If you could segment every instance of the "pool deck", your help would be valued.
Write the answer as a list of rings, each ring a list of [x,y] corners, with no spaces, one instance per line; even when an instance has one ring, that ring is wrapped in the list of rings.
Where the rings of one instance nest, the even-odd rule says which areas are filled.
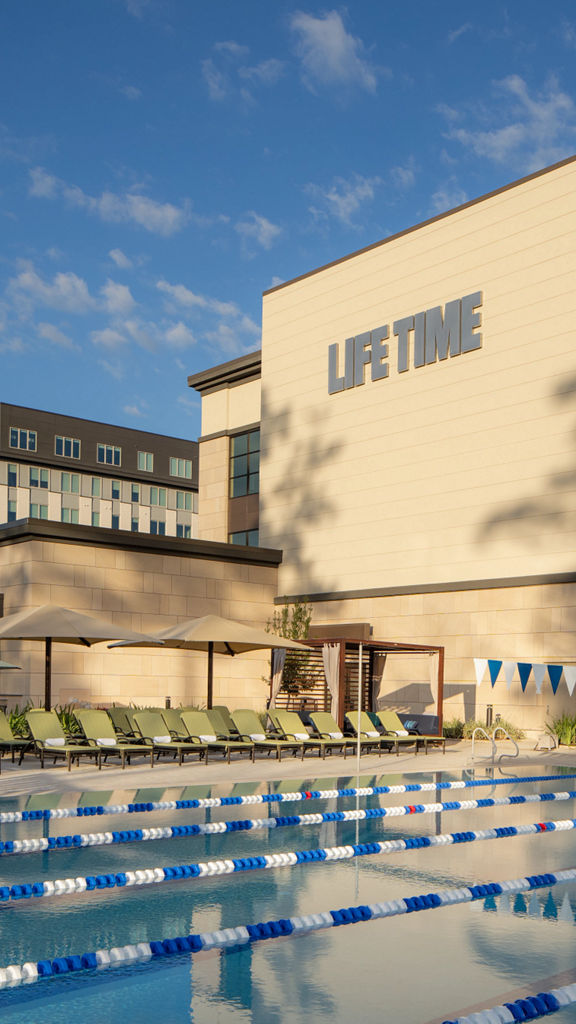
[[[26,757],[20,767],[6,755],[2,758],[0,780],[0,799],[48,792],[73,793],[107,789],[118,790],[140,789],[146,787],[173,787],[219,785],[239,783],[316,779],[352,776],[357,773],[357,758],[350,755],[346,758],[330,754],[324,760],[309,752],[304,760],[285,754],[280,764],[271,756],[258,756],[254,765],[247,757],[234,757],[229,765],[217,754],[206,766],[203,762],[189,761],[181,765],[165,759],[155,763],[153,768],[141,759],[122,770],[117,762],[103,765],[101,772],[90,762],[76,766],[69,772],[61,762],[40,769],[37,758]],[[384,774],[449,771],[458,773],[473,767],[480,769],[491,765],[487,748],[476,746],[476,756],[473,762],[471,741],[447,740],[445,754],[434,748],[426,755],[401,751],[398,757],[390,753],[361,755],[360,776]],[[543,769],[552,773],[559,767],[576,768],[576,747],[562,747],[552,751],[535,748],[535,740],[521,741],[519,757],[505,759],[502,765],[503,774],[541,774]]]

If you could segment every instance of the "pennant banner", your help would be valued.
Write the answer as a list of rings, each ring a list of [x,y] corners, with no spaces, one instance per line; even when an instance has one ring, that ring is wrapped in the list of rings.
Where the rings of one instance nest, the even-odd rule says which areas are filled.
[[[538,664],[495,659],[474,658],[476,681],[478,686],[482,683],[488,669],[490,684],[494,687],[502,670],[508,691],[511,687],[517,670],[522,692],[525,692],[531,675],[533,676],[537,695],[541,693],[543,684],[547,676],[554,695],[556,695],[563,679],[571,697],[576,687],[576,664],[558,664],[550,663]]]

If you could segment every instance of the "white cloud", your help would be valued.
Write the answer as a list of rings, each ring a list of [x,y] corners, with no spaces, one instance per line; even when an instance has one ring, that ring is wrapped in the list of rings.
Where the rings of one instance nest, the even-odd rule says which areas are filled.
[[[212,59],[208,58],[201,63],[203,77],[208,87],[209,94],[211,99],[217,101],[221,101],[226,97],[228,90],[227,82],[225,76],[216,66]]]
[[[119,381],[124,378],[124,368],[119,364],[113,364],[106,360],[99,360],[99,365],[110,375],[116,380]]]
[[[138,405],[134,404],[132,405],[125,405],[123,408],[124,413],[130,416],[137,418],[145,418],[146,414]]]
[[[193,292],[182,284],[173,285],[161,279],[156,285],[157,289],[169,296],[168,308],[172,308],[172,301],[178,306],[189,309],[196,308],[203,309],[224,316],[240,316],[241,312],[238,306],[234,303],[210,298]]]
[[[194,344],[196,340],[191,330],[181,320],[166,330],[164,336],[168,344],[176,348],[181,349],[189,347]]]
[[[222,52],[237,58],[242,58],[247,56],[249,52],[249,47],[238,43],[232,40],[222,41],[214,43],[214,50],[218,52]]]
[[[282,278],[276,275],[274,275],[271,282],[270,287],[273,288],[285,283],[285,279]]]
[[[113,314],[126,314],[130,312],[135,305],[135,301],[128,287],[108,279],[107,283],[101,289],[107,311]]]
[[[270,249],[282,233],[282,229],[254,211],[249,211],[246,215],[245,219],[236,223],[235,229],[245,240],[249,240],[253,239],[259,245],[266,250]]]
[[[37,332],[40,337],[69,350],[73,350],[79,348],[72,340],[69,336],[65,334],[53,324],[42,322],[37,325]]]
[[[561,28],[563,42],[570,48],[576,49],[576,25],[566,21],[562,25],[562,30]]]
[[[446,136],[459,142],[476,155],[506,166],[512,166],[525,172],[533,171],[569,155],[574,149],[576,141],[576,106],[569,95],[561,91],[555,79],[549,80],[545,90],[532,96],[525,81],[517,75],[512,75],[496,83],[497,107],[492,111],[480,110],[476,118],[481,124],[470,128],[452,129]],[[482,129],[482,123],[491,125]]]
[[[130,336],[139,345],[149,351],[155,351],[159,337],[159,331],[157,325],[153,322],[144,322],[140,320],[131,319],[123,321],[121,325],[122,331]]]
[[[20,337],[15,337],[0,344],[0,352],[6,353],[10,353],[18,355],[25,354],[26,350],[26,347]]]
[[[112,328],[106,328],[101,330],[95,330],[91,332],[91,338],[93,343],[97,345],[101,345],[107,348],[115,349],[128,343],[127,338],[118,331]]]
[[[434,192],[431,198],[431,207],[430,212],[432,216],[442,213],[455,208],[467,202],[469,197],[467,193],[454,184],[441,188]]]
[[[133,265],[132,261],[119,249],[112,249],[108,254],[119,269],[131,269]]]
[[[407,165],[403,166],[396,166],[391,169],[390,174],[390,179],[393,185],[400,189],[406,189],[410,188],[414,185],[416,177],[413,161],[409,161]]]
[[[301,60],[303,80],[308,89],[315,92],[317,87],[350,86],[358,86],[372,93],[376,91],[377,83],[376,72],[364,55],[364,46],[361,40],[346,31],[340,14],[333,10],[319,17],[301,12],[294,13],[291,20],[291,28],[298,37],[297,53]]]
[[[124,85],[119,88],[120,93],[125,96],[128,100],[134,101],[138,99],[142,96],[142,92],[139,88],[132,85]]]
[[[474,26],[470,23],[466,22],[456,29],[452,31],[448,34],[448,40],[449,44],[452,44],[464,34],[472,30]]]
[[[364,203],[371,202],[374,198],[376,188],[384,183],[380,177],[366,178],[357,174],[350,179],[337,178],[331,186],[326,188],[313,184],[306,185],[305,191],[320,205],[311,207],[311,212],[316,216],[333,216],[343,224],[352,225],[354,217]]]
[[[71,313],[82,314],[96,308],[97,304],[90,294],[85,281],[72,272],[62,273],[57,273],[51,282],[44,281],[37,273],[32,266],[29,266],[16,277],[11,279],[8,286],[8,291],[13,297],[19,308],[32,307],[37,304]]]
[[[282,75],[284,71],[284,63],[276,59],[272,58],[261,62],[254,66],[243,66],[238,69],[238,73],[240,77],[251,82],[267,85],[271,85],[276,83]]]
[[[75,185],[69,185],[38,167],[30,171],[31,182],[28,194],[38,198],[64,198],[69,204],[83,209],[97,216],[103,221],[117,223],[134,223],[152,233],[167,237],[181,230],[190,220],[189,203],[179,206],[169,203],[161,203],[138,192],[126,192],[121,194],[105,191],[98,196],[91,196]]]

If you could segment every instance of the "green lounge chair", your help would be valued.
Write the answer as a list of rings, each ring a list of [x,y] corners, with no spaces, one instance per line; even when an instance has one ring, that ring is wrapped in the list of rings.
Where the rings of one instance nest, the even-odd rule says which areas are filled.
[[[224,730],[232,738],[238,738],[240,734],[239,733],[237,727],[227,706],[215,706],[208,711],[209,715],[216,714],[223,725]]]
[[[382,726],[383,732],[379,733],[368,713],[364,711],[360,713],[360,728],[364,734],[374,737],[375,732],[378,735],[381,745],[387,749],[393,749],[398,757],[400,746],[404,747],[408,745],[413,745],[417,754],[420,745],[418,737],[407,735],[399,735],[386,729]],[[355,710],[347,713],[346,717],[353,727],[359,713]],[[353,722],[351,716],[355,716]]]
[[[130,765],[130,757],[139,754],[149,755],[151,767],[154,763],[154,749],[151,743],[142,743],[138,744],[125,741],[117,737],[114,727],[106,711],[95,709],[77,709],[75,715],[89,744],[100,748],[102,756],[105,760],[110,756],[116,755],[121,757],[121,769],[125,768],[126,760]]]
[[[111,720],[119,740],[128,742],[133,741],[137,741],[138,738],[132,716],[134,709],[124,707],[114,706],[107,709],[107,713]]]
[[[418,745],[424,746],[425,754],[427,754],[429,745],[441,745],[443,753],[445,753],[445,737],[440,735],[412,733],[406,729],[398,715],[395,711],[379,711],[377,716],[383,727],[389,733],[395,733],[399,739],[405,739],[406,733],[412,739],[416,739]]]
[[[226,755],[229,764],[232,751],[248,753],[253,762],[255,758],[255,745],[251,740],[231,739],[224,737],[219,737],[207,712],[197,710],[193,711],[182,711],[181,719],[190,736],[206,744],[211,751],[219,751]]]
[[[184,725],[180,716],[183,709],[177,709],[167,708],[161,710],[161,714],[171,738],[182,742],[186,742],[188,737],[188,733]]]
[[[35,751],[40,757],[42,769],[44,766],[44,760],[47,755],[54,758],[54,764],[58,757],[66,757],[68,770],[70,772],[72,760],[76,760],[79,764],[81,757],[95,758],[99,769],[101,769],[101,749],[68,741],[57,715],[55,711],[48,711],[35,709],[27,712],[25,716],[31,733]]]
[[[232,718],[239,733],[245,738],[249,738],[254,743],[257,750],[264,750],[269,753],[273,751],[280,762],[282,752],[287,750],[296,754],[299,750],[303,760],[304,754],[304,745],[300,742],[267,735],[260,719],[256,712],[250,709],[239,709],[232,712]]]
[[[347,712],[345,717],[350,726],[357,741],[359,735],[362,746],[366,745],[366,749],[369,749],[371,744],[381,755],[383,749],[389,750],[393,747],[398,755],[399,739],[395,736],[385,736],[377,731],[366,712],[354,709]]]
[[[269,711],[269,716],[282,737],[286,739],[295,739],[304,743],[305,751],[309,749],[318,750],[318,754],[324,758],[327,750],[331,751],[335,749],[344,750],[344,757],[346,757],[346,743],[341,738],[322,737],[310,735],[296,712],[275,709]]]
[[[14,762],[16,752],[20,752],[19,764],[21,764],[25,751],[32,749],[33,745],[32,739],[14,735],[8,718],[4,712],[0,712],[0,757],[6,752],[10,752],[12,763]]]
[[[140,736],[147,742],[152,744],[153,750],[159,754],[165,752],[171,752],[178,756],[178,762],[180,766],[188,753],[197,753],[199,757],[205,756],[205,762],[208,762],[208,748],[207,744],[189,737],[186,741],[174,740],[167,731],[167,727],[160,712],[152,711],[138,711],[134,713],[133,720]]]
[[[332,715],[327,712],[312,712],[309,716],[314,731],[313,736],[332,742],[342,748],[346,759],[347,749],[354,750],[356,747],[356,741],[351,737],[345,736]]]

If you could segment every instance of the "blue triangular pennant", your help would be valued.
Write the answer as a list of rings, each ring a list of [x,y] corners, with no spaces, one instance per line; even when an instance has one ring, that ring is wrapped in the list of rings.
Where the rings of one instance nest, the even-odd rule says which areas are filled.
[[[489,672],[492,686],[493,688],[495,684],[502,666],[502,661],[500,660],[489,659],[488,662]]]
[[[548,674],[553,692],[555,695],[560,683],[563,671],[563,665],[547,665]]]
[[[518,671],[522,689],[523,692],[525,692],[529,677],[532,670],[532,663],[518,663]]]

